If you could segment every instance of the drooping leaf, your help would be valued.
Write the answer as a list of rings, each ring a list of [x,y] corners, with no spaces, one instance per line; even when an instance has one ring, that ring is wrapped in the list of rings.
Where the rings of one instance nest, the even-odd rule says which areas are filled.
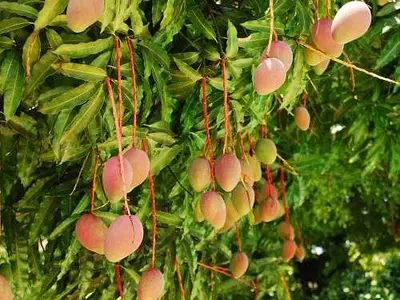
[[[400,54],[400,33],[396,32],[390,37],[381,53],[379,58],[376,63],[375,68],[375,69],[379,69],[387,65],[397,58]]]
[[[197,29],[204,34],[206,38],[212,40],[217,41],[216,36],[215,30],[214,29],[210,22],[208,21],[200,10],[196,8],[192,8],[188,13],[188,18]]]
[[[15,60],[11,58],[13,62],[12,67],[9,72],[7,76],[7,84],[4,91],[4,113],[6,120],[9,120],[16,112],[21,102],[25,85],[25,78],[22,66],[21,65],[21,61],[18,59]]]
[[[32,24],[31,22],[26,19],[19,17],[13,17],[11,18],[10,18],[0,21],[0,34],[8,33],[16,30],[21,29]]]
[[[35,30],[39,30],[46,27],[53,19],[64,11],[67,6],[68,2],[68,0],[45,0],[44,5],[42,9],[39,13],[37,18],[35,22]]]
[[[38,12],[36,9],[28,5],[23,4],[19,3],[9,2],[3,1],[1,2],[0,3],[0,11],[3,10],[8,12],[12,14],[14,14],[32,19],[36,19]]]
[[[57,72],[61,73],[66,76],[85,81],[96,82],[104,80],[107,76],[106,71],[100,68],[93,66],[84,64],[70,63],[64,63],[60,64],[56,64],[52,66]]]
[[[81,58],[100,53],[112,47],[113,45],[113,39],[114,38],[110,37],[105,39],[99,39],[93,42],[73,44],[63,44],[58,47],[54,52],[54,54],[67,56],[71,58]]]
[[[226,54],[227,58],[233,58],[237,55],[238,51],[238,46],[237,31],[234,25],[229,21],[228,22],[228,35],[227,33],[228,39],[226,51]]]

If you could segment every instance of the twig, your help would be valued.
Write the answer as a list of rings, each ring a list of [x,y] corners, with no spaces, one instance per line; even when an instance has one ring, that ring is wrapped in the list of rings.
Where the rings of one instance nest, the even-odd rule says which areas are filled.
[[[123,108],[122,89],[122,84],[121,63],[121,59],[120,44],[119,40],[117,36],[116,35],[114,40],[115,44],[116,60],[117,80],[118,84],[117,85],[117,90],[119,105],[119,125],[122,129]]]
[[[236,239],[237,245],[239,252],[242,252],[242,250],[240,236],[240,231],[238,223],[236,221],[235,225],[236,229]]]
[[[327,54],[317,49],[316,49],[305,42],[297,39],[297,43],[311,50],[320,54],[326,58],[328,58],[332,60],[349,68],[352,68],[358,71],[366,74],[370,76],[393,84],[400,85],[400,82],[387,78],[372,72],[359,67],[355,65],[344,61]]]
[[[350,76],[352,87],[352,91],[356,90],[355,89],[355,79],[354,72],[352,67],[350,67]],[[352,64],[352,63],[349,57],[346,52],[343,51],[343,54],[348,63]]]
[[[181,274],[180,269],[178,258],[176,255],[175,265],[178,279],[180,292],[181,298],[183,300],[185,300],[185,291],[183,283]]]
[[[277,157],[281,160],[285,167],[287,167],[293,175],[297,176],[299,175],[295,169],[279,154],[277,154]]]
[[[280,181],[282,192],[283,201],[284,205],[285,215],[285,220],[288,225],[290,225],[289,211],[287,206],[286,191],[285,181],[284,174],[284,170],[281,166],[280,171]]]
[[[263,52],[261,56],[260,61],[261,62],[266,58],[269,56],[271,47],[275,32],[274,25],[274,18],[275,20],[274,13],[274,0],[269,0],[270,18],[270,32],[268,45],[266,49]],[[275,39],[277,39],[276,37]]]
[[[152,254],[151,267],[153,268],[155,267],[156,253],[156,202],[154,188],[154,184],[152,174],[150,169],[148,174],[149,178],[149,184],[150,194],[152,202]],[[145,141],[143,139],[142,142],[143,151],[148,152],[147,146]]]
[[[118,287],[119,294],[121,298],[121,300],[124,300],[124,295],[123,288],[121,280],[120,272],[120,268],[119,264],[116,264],[115,267],[115,271],[117,287]]]
[[[84,167],[85,166],[87,161],[90,154],[90,153],[89,151],[85,158],[81,168],[78,174],[78,176],[74,186],[73,189],[69,195],[72,196],[75,191],[77,187],[83,171]]]
[[[95,162],[95,166],[94,166],[92,182],[91,193],[91,209],[90,211],[93,215],[94,207],[94,202],[95,194],[96,184],[97,172],[99,157],[98,159],[98,155],[96,152]]]
[[[138,112],[137,103],[137,92],[136,79],[135,64],[135,60],[134,53],[132,49],[132,43],[130,38],[128,37],[126,40],[127,46],[129,51],[130,59],[130,67],[132,82],[133,102],[133,121],[132,144],[134,149],[136,146],[137,124],[137,116]]]

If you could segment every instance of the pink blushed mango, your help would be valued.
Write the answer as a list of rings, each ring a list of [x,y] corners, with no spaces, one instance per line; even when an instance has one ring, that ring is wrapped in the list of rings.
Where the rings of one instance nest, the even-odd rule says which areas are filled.
[[[133,174],[132,182],[129,188],[129,192],[144,182],[148,176],[150,168],[150,163],[149,158],[146,152],[136,148],[132,148],[125,153],[124,156],[129,162],[132,168]]]
[[[233,205],[240,216],[243,216],[250,212],[254,205],[255,197],[254,191],[252,187],[248,185],[244,185],[241,183],[239,183],[232,192],[231,196],[232,202]]]
[[[280,41],[276,41],[271,43],[271,49],[270,47],[269,57],[278,59],[284,64],[286,73],[289,70],[293,62],[293,53],[291,48],[286,42]]]
[[[138,286],[138,300],[155,300],[161,297],[164,291],[164,278],[162,273],[158,269],[152,268],[143,273]]]
[[[222,189],[227,192],[231,192],[236,186],[240,180],[241,176],[241,165],[239,159],[233,154],[223,154],[215,165],[215,177],[217,182]]]
[[[4,277],[0,275],[0,299],[3,300],[13,300],[13,295],[11,287],[9,283]]]
[[[266,198],[273,198],[275,200],[279,199],[278,198],[278,192],[274,185],[272,183],[266,182],[263,187],[263,196]]]
[[[211,166],[209,160],[204,157],[199,157],[194,160],[191,165],[189,172],[189,181],[191,185],[195,191],[200,192],[204,191],[211,183],[212,179]]]
[[[117,202],[123,198],[123,187],[121,173],[120,165],[120,161],[118,156],[114,156],[107,161],[104,166],[102,175],[102,179],[104,191],[108,199],[112,203]],[[133,177],[133,173],[131,165],[127,159],[123,158],[123,163],[126,191],[128,193]]]
[[[91,214],[83,214],[79,219],[76,224],[75,230],[78,239],[82,246],[91,251],[95,252],[99,254],[104,254],[104,248],[105,236],[107,229],[107,227],[103,221],[99,218]]]
[[[253,170],[250,164],[246,159],[242,159],[241,161],[240,159],[241,169],[241,176],[243,181],[251,186],[255,185],[254,184],[254,177]]]
[[[261,203],[260,208],[260,213],[261,219],[265,222],[270,222],[276,219],[278,215],[279,209],[279,201],[270,197],[269,196],[266,200]]]
[[[279,89],[284,83],[286,79],[286,73],[285,66],[279,59],[275,58],[267,58],[260,63],[255,72],[254,79],[254,87],[256,91],[259,95],[266,95],[271,93]]]
[[[104,249],[106,258],[111,262],[117,262],[128,256],[137,250],[141,244],[143,239],[143,227],[141,222],[135,215],[129,216],[125,215],[117,218],[110,226],[106,232]]]
[[[312,31],[312,38],[314,43],[321,51],[330,55],[334,57],[337,57],[341,55],[343,51],[343,45],[339,44],[333,39],[331,30],[332,22],[329,18],[322,18],[324,19],[317,20],[314,25]]]
[[[364,35],[368,30],[371,24],[372,19],[371,12],[367,4],[363,2],[359,1],[350,1],[345,4],[340,8],[336,14],[332,23],[331,29],[333,38],[336,42],[340,44],[344,44],[352,41]]]
[[[239,278],[245,274],[248,268],[249,262],[248,258],[246,254],[242,252],[238,252],[233,255],[231,259],[230,266],[230,270],[232,274],[233,274],[235,278]]]
[[[282,252],[282,257],[285,262],[287,262],[291,260],[294,256],[296,252],[297,247],[295,242],[291,240],[285,240],[283,245]]]
[[[315,66],[314,65],[314,70],[317,75],[321,75],[325,72],[329,65],[330,61],[329,59],[326,59],[324,60]]]
[[[205,192],[201,197],[200,203],[201,211],[205,219],[216,229],[220,229],[224,226],[226,219],[227,212],[226,211],[226,206],[224,201],[220,194],[214,191],[209,192]]]
[[[104,8],[104,0],[69,0],[67,11],[67,21],[69,28],[73,31],[77,33],[81,32],[87,29],[91,25],[97,21],[101,16],[103,12]]]
[[[308,110],[303,106],[301,106],[295,109],[294,115],[295,121],[297,125],[301,130],[305,131],[309,129],[310,123],[310,116]]]
[[[295,237],[294,230],[290,223],[286,222],[281,222],[278,226],[278,234],[281,238],[289,240],[294,240]]]

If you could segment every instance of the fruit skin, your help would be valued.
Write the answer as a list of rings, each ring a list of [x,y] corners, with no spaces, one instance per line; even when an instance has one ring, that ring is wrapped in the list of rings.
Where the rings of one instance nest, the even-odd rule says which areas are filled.
[[[300,129],[304,131],[308,130],[310,125],[310,116],[307,109],[305,107],[301,106],[299,107],[297,107],[294,113],[295,122]]]
[[[254,178],[254,181],[257,182],[261,180],[262,176],[262,172],[261,165],[256,156],[254,155],[247,155],[247,159],[252,170]]]
[[[280,41],[276,41],[271,43],[271,49],[270,47],[269,57],[279,59],[284,65],[286,73],[290,68],[292,66],[293,60],[293,53],[291,48],[286,42]]]
[[[310,65],[312,66],[316,66],[318,65],[325,60],[326,60],[326,57],[319,53],[310,49],[306,48],[305,51],[305,62]],[[317,48],[312,42],[308,42],[309,44],[315,48]]]
[[[325,72],[329,65],[330,61],[329,59],[326,59],[324,60],[315,66],[314,65],[314,70],[317,75],[321,75]]]
[[[201,211],[205,219],[216,229],[220,229],[224,226],[226,219],[227,212],[226,211],[226,206],[224,201],[220,194],[214,191],[209,192],[205,192],[201,197],[200,203]]]
[[[257,143],[255,148],[255,152],[257,157],[259,161],[265,164],[272,164],[275,162],[277,155],[277,150],[276,146],[272,140],[265,138],[261,138]]]
[[[110,226],[106,232],[104,249],[106,258],[111,262],[117,262],[128,256],[137,250],[141,244],[143,240],[143,227],[141,222],[136,216],[132,215],[130,216],[124,215],[118,217]]]
[[[320,50],[332,56],[337,57],[341,55],[343,51],[343,45],[339,44],[333,39],[331,29],[332,21],[327,18],[323,18],[316,21],[313,27],[312,32],[312,38],[314,43],[318,48]]]
[[[368,6],[364,2],[358,1],[350,1],[345,4],[339,9],[334,18],[331,29],[333,38],[336,42],[340,44],[344,44],[354,40],[360,37],[365,34],[368,30],[371,24],[372,19],[371,12]]]
[[[280,60],[276,58],[267,58],[260,63],[255,72],[254,77],[254,87],[256,91],[259,95],[266,95],[271,93],[277,90],[282,86],[286,79],[286,73],[284,64]]]
[[[282,238],[290,240],[294,240],[295,236],[293,227],[288,223],[285,221],[283,222],[281,222],[278,226],[278,235]]]
[[[255,185],[254,184],[254,177],[253,170],[249,162],[244,159],[242,160],[240,160],[241,168],[241,176],[243,181],[251,186]]]
[[[248,258],[246,254],[242,252],[238,252],[233,255],[231,259],[230,266],[230,270],[232,274],[233,274],[235,278],[239,278],[244,275],[248,268],[249,262]]]
[[[297,258],[301,263],[304,260],[305,256],[305,249],[303,245],[301,244],[297,247],[296,252],[295,254]]]
[[[198,192],[202,192],[204,190],[210,185],[212,181],[211,168],[210,162],[204,157],[197,157],[192,163],[189,172],[189,181],[194,190]]]
[[[152,268],[143,273],[138,286],[138,300],[155,300],[161,297],[164,291],[164,278],[162,273],[156,268]]]
[[[231,199],[227,199],[225,203],[226,205],[226,209],[227,213],[226,222],[228,222],[228,220],[232,223],[233,223],[239,220],[241,216],[241,215],[236,209]]]
[[[243,216],[250,212],[250,211],[253,207],[254,206],[255,196],[253,188],[249,185],[244,186],[242,183],[239,183],[232,192],[231,196],[232,202],[233,205],[240,216]]]
[[[260,214],[262,221],[267,222],[273,221],[274,220],[278,217],[279,209],[279,201],[270,197],[269,196],[266,200],[261,203],[260,208]]]
[[[255,207],[253,211],[254,217],[254,223],[255,225],[259,224],[263,221],[261,217],[260,208],[260,206],[256,206],[258,207]]]
[[[99,254],[104,254],[104,250],[105,236],[107,229],[107,227],[103,221],[99,218],[91,214],[83,214],[79,219],[76,224],[75,230],[78,239],[82,246],[91,251],[95,252]]]
[[[276,200],[278,199],[278,194],[277,190],[274,185],[267,182],[266,182],[263,187],[263,196],[265,196],[265,200],[267,198],[272,198]]]
[[[107,161],[104,166],[102,175],[102,179],[104,191],[108,199],[112,203],[117,202],[123,198],[123,188],[121,175],[120,170],[120,162],[118,156],[114,156]],[[128,192],[130,186],[133,178],[133,173],[131,165],[127,159],[123,158],[124,176],[125,174],[126,191]]]
[[[283,246],[282,252],[282,256],[283,260],[287,262],[291,260],[294,256],[296,252],[297,247],[295,242],[291,240],[285,240]]]
[[[239,159],[233,154],[223,154],[215,165],[215,177],[217,182],[222,189],[227,192],[231,192],[236,186],[240,180],[241,176],[241,167]]]
[[[194,219],[195,221],[200,223],[204,221],[204,217],[201,211],[200,202],[198,202],[194,210]]]
[[[136,148],[132,148],[125,153],[124,156],[129,162],[132,168],[133,173],[133,177],[132,182],[129,188],[129,192],[144,182],[148,176],[150,168],[150,161],[148,156],[146,152]]]
[[[101,16],[103,12],[104,8],[104,0],[84,0],[86,1],[78,0],[69,0],[66,14],[67,16],[67,21],[69,28],[73,31],[77,33],[81,32],[87,29],[91,25],[97,21]]]
[[[11,287],[9,283],[4,277],[0,275],[0,299],[3,300],[11,300],[13,299],[13,295]]]

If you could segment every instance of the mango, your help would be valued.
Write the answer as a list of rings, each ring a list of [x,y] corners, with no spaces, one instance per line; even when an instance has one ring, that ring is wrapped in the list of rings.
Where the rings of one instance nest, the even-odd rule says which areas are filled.
[[[239,278],[245,274],[248,268],[249,262],[248,258],[246,254],[242,252],[238,252],[233,255],[231,259],[230,266],[230,270],[231,272],[235,278]]]
[[[227,215],[226,219],[232,222],[233,223],[239,220],[241,216],[237,210],[236,209],[231,199],[227,199],[225,203],[226,205],[226,209]]]
[[[255,150],[256,155],[259,161],[265,164],[272,164],[275,162],[277,155],[277,150],[276,146],[273,141],[267,138],[263,138],[259,139],[256,145]]]
[[[301,262],[304,260],[305,256],[305,249],[303,244],[301,244],[296,248],[296,252],[295,254],[297,259]]]
[[[260,206],[256,206],[258,207],[255,207],[253,211],[254,217],[254,225],[257,225],[261,223],[262,222],[263,222],[261,215],[260,208]]]
[[[194,212],[194,220],[199,223],[203,222],[204,221],[204,217],[201,211],[200,202],[200,200],[195,207]]]
[[[240,180],[241,176],[241,167],[239,159],[233,154],[223,154],[215,165],[215,177],[217,182],[222,189],[227,192],[231,192],[236,186]]]
[[[305,131],[309,129],[310,123],[310,116],[308,110],[303,106],[299,106],[301,107],[297,107],[294,113],[294,116],[296,124],[301,130]]]
[[[13,295],[12,290],[10,284],[4,277],[0,275],[0,299],[3,300],[13,300]]]
[[[106,258],[111,262],[117,262],[128,256],[137,250],[141,244],[143,240],[143,227],[141,221],[134,215],[129,216],[123,215],[114,220],[106,232],[104,250]]]
[[[340,44],[344,44],[359,38],[365,34],[368,30],[371,24],[372,19],[371,12],[367,4],[363,2],[359,1],[350,1],[345,4],[339,9],[334,18],[332,24],[331,29],[333,38],[336,42]]]
[[[257,182],[261,180],[262,176],[262,172],[261,165],[256,156],[248,154],[247,157],[248,162],[251,168],[252,168],[252,172],[254,177],[254,182]]]
[[[263,196],[266,197],[262,199],[272,198],[276,200],[278,199],[278,194],[277,190],[274,185],[268,182],[266,182],[263,186]]]
[[[161,297],[164,291],[164,278],[162,273],[156,268],[152,268],[144,272],[139,282],[138,289],[138,300],[155,300]]]
[[[207,158],[203,157],[197,157],[192,163],[189,172],[189,181],[194,190],[198,192],[202,192],[203,191],[211,184],[212,180],[211,166],[210,163]]]
[[[289,70],[293,62],[293,53],[291,48],[286,42],[280,41],[275,41],[271,43],[271,49],[270,47],[269,57],[278,59],[284,64],[286,73]]]
[[[104,0],[84,0],[86,1],[78,0],[69,0],[66,13],[67,17],[67,21],[69,28],[73,31],[77,33],[81,32],[87,29],[91,25],[97,21],[101,16],[103,12],[104,8]]]
[[[288,223],[285,221],[283,222],[281,222],[278,226],[278,234],[281,238],[290,240],[294,240],[295,236],[293,227]]]
[[[114,156],[107,161],[104,166],[102,176],[103,188],[106,195],[108,199],[111,203],[115,203],[123,198],[123,187],[121,174],[119,156]],[[133,173],[131,165],[127,159],[123,158],[123,164],[125,180],[125,189],[127,193],[132,182],[133,177]]]
[[[255,72],[254,77],[254,87],[256,92],[260,95],[266,95],[271,93],[277,90],[282,86],[286,79],[286,75],[285,66],[279,59],[275,58],[267,58],[259,64]]]
[[[282,257],[285,262],[287,262],[291,260],[294,256],[296,252],[297,247],[295,242],[292,240],[285,240],[283,245],[282,252]]]
[[[308,65],[312,66],[316,66],[318,65],[322,62],[327,59],[326,57],[319,53],[310,49],[306,48],[305,49],[305,61]],[[314,47],[312,48],[317,48],[312,41],[308,41],[308,45],[309,44]]]
[[[343,51],[343,45],[339,44],[333,39],[331,29],[332,21],[328,18],[324,18],[316,21],[313,27],[312,32],[312,38],[314,43],[321,51],[334,57],[337,57],[341,55]]]
[[[107,226],[105,224],[101,219],[97,217],[92,214],[83,214],[79,219],[76,224],[75,231],[78,239],[82,246],[91,251],[95,252],[99,254],[104,254],[104,250],[105,236],[107,230]]]
[[[149,158],[146,152],[142,150],[134,148],[129,149],[124,155],[124,156],[129,162],[131,166],[133,173],[133,177],[132,182],[129,188],[129,192],[144,182],[148,176],[150,169],[150,163]]]
[[[216,229],[220,229],[224,226],[226,219],[226,215],[227,215],[225,202],[219,193],[215,191],[205,192],[201,197],[200,203],[201,211],[205,219]]]
[[[241,176],[243,181],[251,186],[255,185],[254,184],[254,177],[253,170],[249,162],[244,159],[242,159],[241,161],[240,159],[241,169]]]
[[[255,196],[253,188],[249,185],[244,185],[241,183],[239,183],[232,192],[231,197],[232,203],[236,210],[240,216],[243,216],[250,212],[250,211],[253,207],[254,206]]]
[[[270,222],[276,219],[278,215],[279,209],[279,201],[273,198],[269,197],[267,199],[263,201],[260,205],[260,211],[261,219],[265,222]]]
[[[317,75],[321,75],[325,72],[329,65],[330,61],[329,59],[326,59],[324,60],[315,66],[314,67],[314,71]]]

